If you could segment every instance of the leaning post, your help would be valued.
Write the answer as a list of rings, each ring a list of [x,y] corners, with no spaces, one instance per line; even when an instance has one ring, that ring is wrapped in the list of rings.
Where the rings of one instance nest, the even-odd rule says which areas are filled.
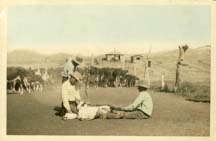
[[[179,46],[179,57],[177,62],[176,73],[176,77],[175,81],[174,92],[176,92],[181,83],[181,67],[185,64],[182,63],[184,60],[185,53],[188,49],[189,48],[188,45],[183,45],[185,46]]]

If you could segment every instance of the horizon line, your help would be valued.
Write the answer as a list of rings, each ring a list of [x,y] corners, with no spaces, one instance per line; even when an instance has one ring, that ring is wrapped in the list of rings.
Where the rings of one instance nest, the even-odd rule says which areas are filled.
[[[96,54],[91,53],[85,54],[82,52],[76,52],[72,53],[69,51],[62,51],[62,50],[61,48],[60,51],[57,51],[59,48],[54,48],[56,51],[54,52],[55,51],[51,52],[46,50],[50,50],[50,48],[46,49],[48,48],[43,48],[37,47],[39,48],[31,47],[18,47],[20,48],[7,47],[7,53],[10,53],[14,51],[24,50],[26,51],[30,51],[43,55],[51,55],[60,54],[77,55],[84,56],[88,57],[86,56],[99,55],[103,55],[112,51],[115,50],[119,52],[127,55],[128,54],[145,54],[149,52],[147,51],[151,50],[152,53],[157,53],[169,51],[173,51],[178,49],[177,47],[175,48],[170,48],[163,50],[152,50],[152,46],[150,46],[150,47],[146,49],[147,48],[143,48],[143,52],[132,52],[128,51],[127,54],[125,51],[121,51],[121,48],[119,49],[109,47],[111,48],[108,50],[104,49],[106,50],[106,52],[94,53]],[[204,45],[194,46],[190,46],[190,48],[194,49],[206,47],[211,47],[211,44],[202,44]],[[63,50],[65,49],[73,50],[67,47],[63,49]],[[145,49],[145,53],[144,51]],[[129,52],[131,53],[128,53]]]

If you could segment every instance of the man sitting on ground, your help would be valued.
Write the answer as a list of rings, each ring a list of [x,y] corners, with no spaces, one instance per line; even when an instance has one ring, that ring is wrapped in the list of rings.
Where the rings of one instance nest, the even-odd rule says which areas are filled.
[[[112,112],[108,112],[108,113],[102,115],[101,118],[104,119],[122,119],[120,118],[129,119],[146,119],[151,117],[152,112],[153,108],[153,104],[152,99],[150,95],[147,91],[148,87],[147,85],[144,85],[144,81],[143,80],[139,80],[141,81],[138,81],[137,87],[139,91],[139,95],[138,96],[133,103],[126,107],[121,108],[113,107],[113,108]]]
[[[77,109],[77,105],[81,99],[79,91],[79,88],[77,86],[81,78],[81,74],[79,72],[75,71],[75,72],[69,74],[69,79],[64,82],[62,86],[62,105],[61,116],[68,115],[74,115],[74,118],[76,118],[75,113],[76,115],[78,111]]]

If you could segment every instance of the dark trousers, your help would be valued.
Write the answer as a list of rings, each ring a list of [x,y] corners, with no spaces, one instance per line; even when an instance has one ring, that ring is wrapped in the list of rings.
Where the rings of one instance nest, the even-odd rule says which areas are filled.
[[[69,77],[64,77],[63,75],[62,80],[62,84],[69,79],[67,78]]]
[[[78,113],[77,104],[76,102],[72,101],[69,102],[71,110],[71,111],[76,114]],[[66,108],[64,106],[62,101],[61,105],[61,109],[60,116],[64,116],[67,112]]]
[[[149,116],[143,112],[139,110],[134,110],[136,111],[125,112],[127,111],[115,111],[107,113],[106,116],[107,119],[123,119],[121,118],[126,119],[146,119],[150,117],[151,116]]]

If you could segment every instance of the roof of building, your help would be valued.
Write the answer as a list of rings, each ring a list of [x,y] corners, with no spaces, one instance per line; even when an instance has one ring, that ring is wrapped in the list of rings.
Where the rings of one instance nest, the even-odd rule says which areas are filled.
[[[106,53],[106,55],[125,55],[115,50],[112,50],[114,51],[110,51],[109,53]]]
[[[144,57],[144,56],[140,54],[135,54],[137,55],[133,55],[130,57]]]

